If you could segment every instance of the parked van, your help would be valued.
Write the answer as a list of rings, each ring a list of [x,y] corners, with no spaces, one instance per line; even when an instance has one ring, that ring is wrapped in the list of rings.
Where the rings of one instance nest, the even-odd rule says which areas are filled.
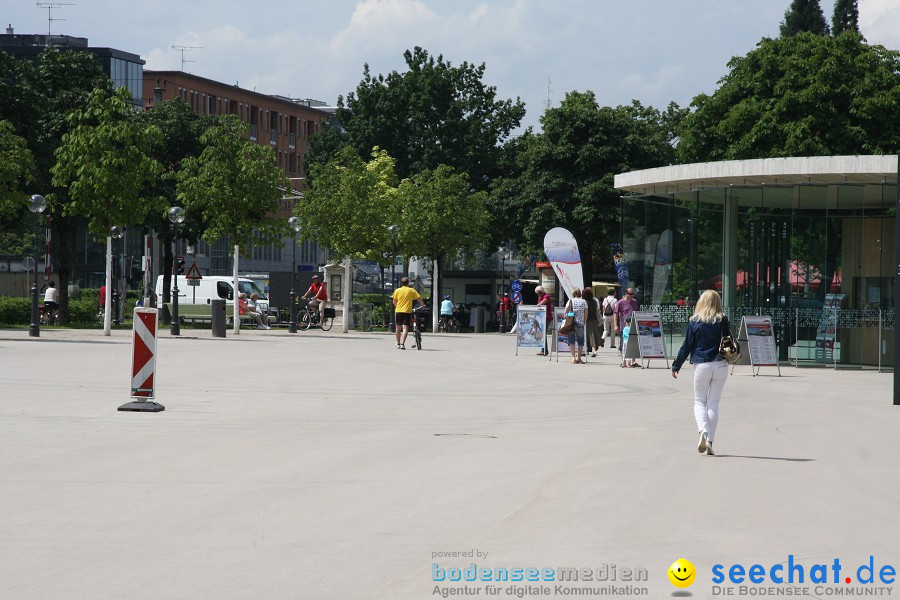
[[[196,304],[209,304],[212,299],[225,299],[227,305],[233,304],[234,295],[233,288],[233,277],[225,276],[203,276],[196,286],[191,286],[184,275],[177,276],[178,298],[179,305]],[[267,296],[259,287],[255,281],[239,277],[238,282],[240,293],[246,293],[248,298],[254,293],[258,294],[258,308],[265,314],[269,312],[269,301]],[[163,291],[163,276],[158,276],[155,288],[157,298],[161,298]]]

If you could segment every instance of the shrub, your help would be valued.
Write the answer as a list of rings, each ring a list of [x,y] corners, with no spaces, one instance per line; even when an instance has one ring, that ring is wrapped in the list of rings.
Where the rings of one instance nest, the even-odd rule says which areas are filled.
[[[31,299],[18,297],[4,297],[0,296],[0,324],[7,325],[29,324],[31,320]]]

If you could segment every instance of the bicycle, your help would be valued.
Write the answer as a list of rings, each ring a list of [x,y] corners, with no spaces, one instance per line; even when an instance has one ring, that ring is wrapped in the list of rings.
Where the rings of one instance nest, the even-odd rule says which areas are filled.
[[[60,317],[59,308],[55,308],[51,309],[42,302],[39,306],[39,321],[41,325],[60,325]]]
[[[414,339],[413,347],[418,350],[422,350],[422,331],[424,327],[424,323],[421,322],[422,316],[419,311],[424,310],[424,307],[413,310],[411,320],[411,328]]]
[[[313,327],[317,327],[324,331],[328,331],[332,328],[335,312],[333,308],[324,308],[324,316],[321,323],[319,321],[318,307],[314,308],[310,306],[309,301],[301,299],[301,303],[305,302],[305,305],[301,306],[298,318],[298,326],[304,330],[308,330]]]
[[[448,317],[444,315],[441,315],[438,325],[438,331],[445,333],[458,333],[460,329],[460,325],[455,315],[451,315]]]

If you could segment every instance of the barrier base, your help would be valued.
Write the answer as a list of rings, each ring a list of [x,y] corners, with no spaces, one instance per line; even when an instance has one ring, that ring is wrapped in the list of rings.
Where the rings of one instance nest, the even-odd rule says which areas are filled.
[[[118,411],[139,412],[160,412],[165,410],[165,407],[157,402],[140,400],[136,400],[122,405],[118,409]]]

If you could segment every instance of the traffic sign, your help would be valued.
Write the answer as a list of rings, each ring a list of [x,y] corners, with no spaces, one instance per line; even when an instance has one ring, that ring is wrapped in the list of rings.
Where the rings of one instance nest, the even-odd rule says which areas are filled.
[[[517,279],[511,282],[510,286],[513,292],[519,292],[523,289],[523,285],[521,281]]]
[[[196,263],[193,263],[185,276],[185,277],[189,282],[193,280],[198,281],[202,279],[202,275],[200,273]]]
[[[520,291],[514,291],[511,296],[511,298],[512,302],[517,304],[522,302],[522,295]]]

